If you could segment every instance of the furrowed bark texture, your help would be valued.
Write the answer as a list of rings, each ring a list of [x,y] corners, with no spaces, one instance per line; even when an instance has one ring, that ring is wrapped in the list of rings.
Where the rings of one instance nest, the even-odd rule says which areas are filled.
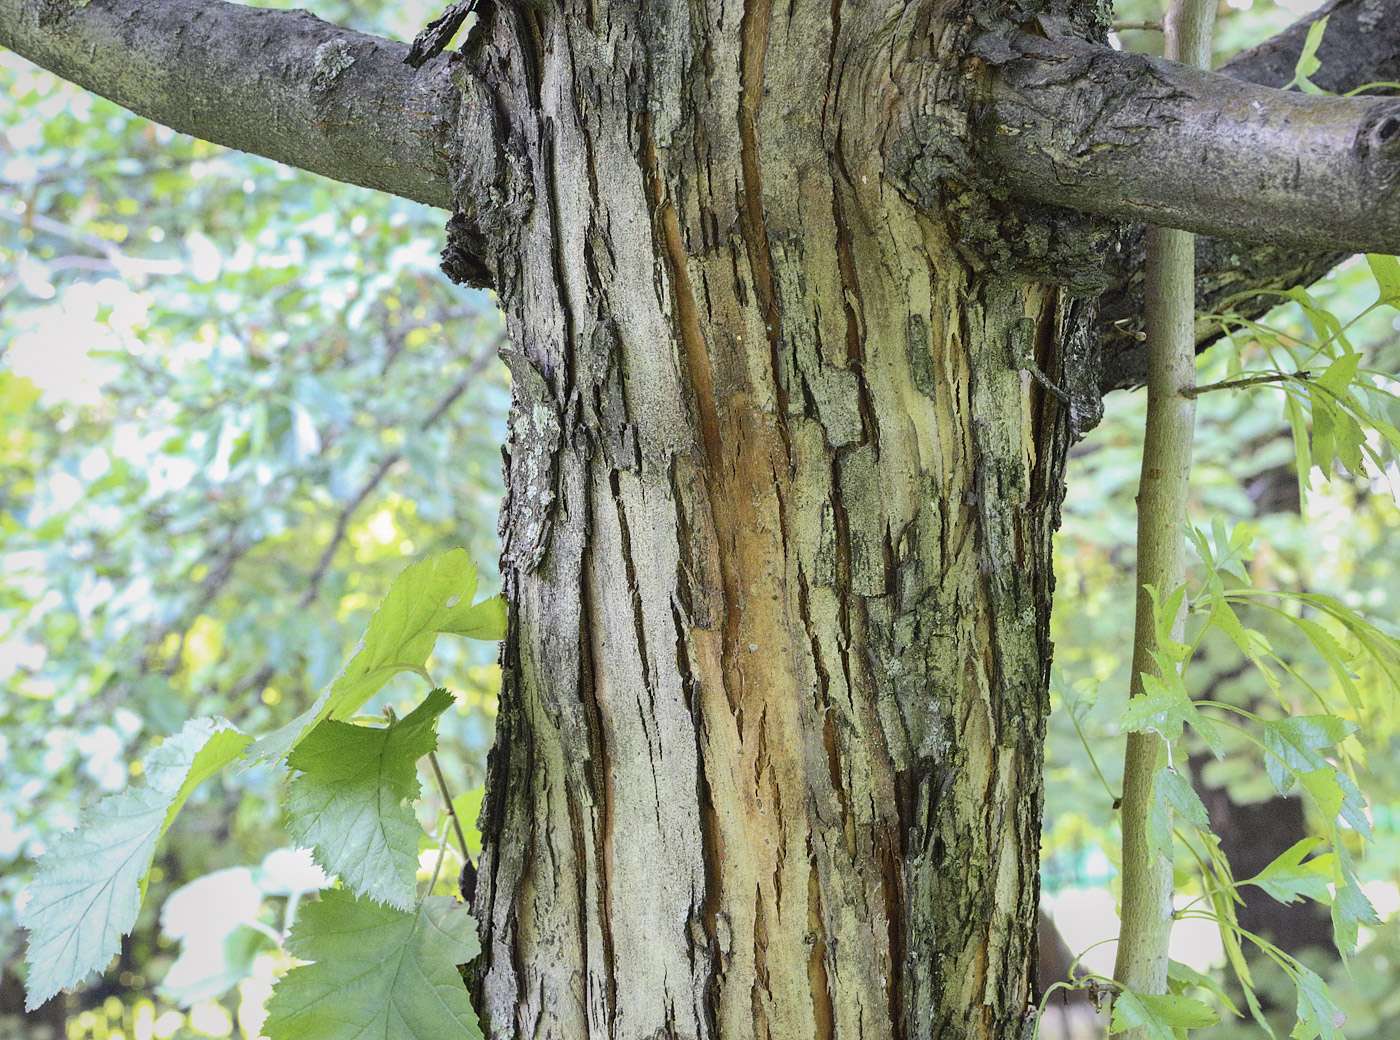
[[[1069,436],[1063,406],[1023,372],[1008,344],[1017,338],[1050,374],[1074,303],[1049,286],[972,270],[939,225],[918,214],[888,175],[904,96],[950,94],[966,24],[936,4],[787,5],[664,1],[643,6],[597,2],[549,15],[497,8],[473,39],[467,58],[497,90],[519,179],[508,187],[519,213],[492,242],[492,276],[509,319],[515,399],[503,516],[503,577],[512,612],[499,720],[483,819],[485,845],[475,902],[485,949],[475,977],[489,1037],[920,1038],[1017,1038],[1028,1012],[1035,941],[1042,743],[1049,653],[1050,546]]]

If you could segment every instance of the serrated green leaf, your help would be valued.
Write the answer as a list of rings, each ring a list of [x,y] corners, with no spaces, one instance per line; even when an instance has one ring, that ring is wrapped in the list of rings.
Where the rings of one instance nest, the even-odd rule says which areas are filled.
[[[1144,694],[1130,698],[1121,716],[1121,726],[1127,732],[1154,732],[1169,741],[1179,739],[1182,733],[1186,703],[1176,690],[1167,685],[1160,677],[1147,673],[1142,673]]]
[[[107,965],[119,948],[120,938],[134,926],[156,844],[196,786],[240,755],[249,739],[224,719],[202,718],[188,721],[180,732],[151,751],[143,761],[144,783],[106,797],[84,812],[77,830],[59,837],[40,860],[39,873],[29,887],[19,922],[30,932],[27,959],[30,969],[26,1005],[31,1011],[57,993]]]
[[[499,596],[472,604],[477,585],[476,569],[465,549],[458,548],[423,560],[402,571],[379,606],[357,648],[343,670],[308,709],[289,724],[255,741],[246,763],[280,759],[293,749],[311,726],[324,718],[347,719],[390,679],[403,672],[422,672],[439,634],[455,634],[473,638],[496,639],[504,635],[505,611]]]
[[[1332,898],[1331,912],[1335,941],[1343,957],[1348,958],[1355,953],[1360,925],[1379,925],[1381,921],[1375,909],[1361,887],[1352,865],[1351,859],[1344,846],[1338,846],[1338,852],[1336,856],[1338,880]]]
[[[1159,592],[1151,583],[1143,586],[1153,604],[1153,617],[1158,649],[1175,664],[1179,664],[1190,655],[1192,647],[1173,638],[1173,632],[1180,614],[1186,591],[1184,584],[1174,589],[1165,601],[1161,601]]]
[[[1219,981],[1213,977],[1175,960],[1168,960],[1168,977],[1169,985],[1175,993],[1180,993],[1186,986],[1197,986],[1207,990],[1233,1014],[1239,1016],[1240,1012]]]
[[[399,1040],[480,1040],[481,1031],[456,965],[468,962],[480,952],[475,920],[467,909],[449,897],[428,897],[414,913],[355,898],[345,890],[330,890],[302,909],[286,946],[293,956],[315,962],[294,968],[278,983],[268,1003],[264,1032],[270,1040],[366,1040],[371,1037]]]
[[[1280,902],[1289,905],[1302,896],[1325,902],[1329,894],[1328,885],[1333,876],[1334,856],[1328,853],[1304,862],[1304,857],[1323,839],[1316,837],[1309,837],[1300,841],[1278,856],[1254,877],[1241,881],[1239,885],[1255,885]]]
[[[1295,462],[1301,495],[1305,496],[1310,487],[1312,457],[1303,410],[1297,398],[1287,394],[1284,405],[1285,415],[1288,420],[1293,439],[1295,454]]]
[[[1293,976],[1297,992],[1297,1023],[1289,1036],[1296,1040],[1345,1040],[1339,1028],[1345,1023],[1345,1016],[1336,1005],[1325,982],[1314,972],[1302,965],[1293,962],[1288,965],[1289,974]]]
[[[1334,439],[1334,423],[1333,418],[1335,407],[1329,395],[1309,385],[1308,390],[1311,405],[1312,423],[1312,452],[1313,460],[1326,478],[1330,475],[1335,454]]]
[[[1345,353],[1334,360],[1316,380],[1317,384],[1340,397],[1355,378],[1361,357],[1359,353]]]
[[[1168,994],[1160,995],[1145,994],[1125,989],[1115,995],[1110,1033],[1117,1033],[1134,1028],[1144,1028],[1147,1040],[1177,1040],[1176,1029],[1203,1028],[1220,1022],[1218,1014],[1202,1002],[1184,996]]]
[[[289,833],[301,844],[311,847],[316,863],[356,892],[404,910],[415,899],[419,825],[409,803],[419,794],[415,762],[436,747],[435,720],[454,701],[450,693],[438,688],[410,714],[383,727],[364,727],[327,718],[310,730],[288,757],[288,765],[298,773],[292,779],[286,804]]]
[[[1164,767],[1158,771],[1156,781],[1168,803],[1191,825],[1202,831],[1210,831],[1210,826],[1207,809],[1188,780],[1172,767]]]
[[[1356,729],[1356,725],[1333,715],[1288,716],[1286,718],[1262,721],[1264,746],[1272,753],[1266,756],[1266,771],[1280,794],[1286,794],[1293,784],[1293,776],[1290,770],[1303,771],[1316,770],[1327,764],[1317,750],[1334,746]]]

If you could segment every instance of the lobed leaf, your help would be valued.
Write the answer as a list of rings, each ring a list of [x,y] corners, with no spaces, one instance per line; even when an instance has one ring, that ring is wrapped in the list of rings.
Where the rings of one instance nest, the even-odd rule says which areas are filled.
[[[108,796],[84,812],[77,830],[61,836],[40,860],[39,873],[29,887],[19,921],[29,932],[27,1010],[33,1010],[61,990],[81,982],[90,972],[103,968],[118,951],[121,937],[135,924],[156,844],[196,786],[238,757],[249,739],[224,719],[203,718],[188,721],[181,731],[151,751],[143,761],[145,782]]]
[[[372,1037],[400,1040],[481,1040],[481,1029],[456,966],[470,961],[479,951],[475,918],[451,897],[428,897],[413,913],[356,898],[345,890],[328,890],[317,901],[303,907],[286,946],[293,956],[314,962],[293,968],[277,985],[267,1006],[264,1034],[271,1040],[362,1040]]]
[[[436,747],[435,720],[454,702],[451,693],[437,688],[410,714],[383,727],[368,727],[327,719],[312,728],[288,757],[288,765],[299,773],[292,780],[286,804],[289,832],[297,841],[312,848],[316,862],[356,892],[404,910],[415,900],[419,826],[410,803],[419,793],[415,762]]]
[[[483,639],[498,639],[504,636],[505,608],[499,596],[472,604],[477,585],[477,571],[466,550],[459,548],[420,561],[401,572],[373,616],[353,656],[339,674],[306,711],[285,726],[256,740],[246,764],[285,757],[315,724],[325,718],[347,719],[390,679],[404,671],[422,674],[439,633]]]
[[[1202,1028],[1219,1023],[1220,1019],[1217,1013],[1201,1001],[1174,994],[1157,995],[1147,994],[1125,989],[1119,992],[1114,1000],[1110,1034],[1141,1027],[1147,1040],[1177,1040],[1177,1029]]]

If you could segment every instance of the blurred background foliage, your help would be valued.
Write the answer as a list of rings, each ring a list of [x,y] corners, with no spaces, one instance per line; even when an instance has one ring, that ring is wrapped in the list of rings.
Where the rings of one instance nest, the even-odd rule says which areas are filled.
[[[481,567],[483,592],[494,592],[500,469],[509,383],[497,353],[502,328],[491,296],[454,287],[437,270],[446,214],[176,135],[0,52],[0,624],[0,961],[0,1036],[175,1037],[229,1034],[256,1022],[289,906],[320,882],[306,863],[281,853],[280,776],[257,769],[200,794],[159,850],[149,909],[102,982],[22,1018],[15,899],[50,837],[74,825],[79,807],[127,784],[129,763],[193,715],[221,714],[258,733],[297,715],[341,666],[394,575],[413,558],[464,544]],[[436,681],[458,692],[459,710],[442,717],[442,763],[454,794],[481,784],[498,686],[492,646],[443,639],[431,668]],[[321,17],[405,39],[438,13],[432,3],[317,2]],[[194,902],[218,913],[180,941],[189,914],[170,893],[213,872]],[[402,680],[365,709],[422,698],[421,684]]]
[[[270,978],[285,962],[278,942],[300,899],[325,881],[303,856],[282,847],[279,776],[257,769],[206,790],[162,845],[148,909],[115,965],[94,985],[24,1017],[14,901],[48,840],[74,823],[79,806],[127,783],[131,761],[193,714],[222,714],[261,732],[294,716],[339,667],[393,576],[414,557],[465,544],[493,590],[507,378],[496,356],[502,331],[490,295],[453,288],[437,270],[444,214],[178,136],[0,53],[0,692],[0,1036],[144,1039],[255,1035]],[[1051,716],[1043,871],[1046,903],[1074,953],[1112,934],[1117,833],[1111,796],[1088,759],[1091,747],[1111,789],[1122,764],[1116,721],[1126,695],[1131,640],[1134,509],[1145,395],[1119,392],[1108,399],[1106,420],[1073,454],[1057,562],[1055,713]],[[1250,524],[1259,551],[1250,568],[1257,585],[1332,593],[1382,623],[1396,617],[1394,476],[1314,478],[1302,500],[1280,394],[1267,388],[1201,398],[1193,520]],[[1318,913],[1247,890],[1258,925],[1332,979],[1353,1039],[1387,1035],[1381,1024],[1400,1012],[1400,933],[1394,923],[1370,930],[1349,976],[1339,965]],[[1263,863],[1306,833],[1302,802],[1275,797],[1254,757],[1243,751],[1218,763],[1193,756],[1190,766],[1228,852]],[[443,716],[443,765],[468,821],[474,817],[494,713],[495,663],[482,644],[442,641],[432,667],[435,679],[459,693],[459,711]],[[1351,747],[1363,760],[1378,838],[1363,862],[1371,899],[1390,920],[1400,902],[1394,714],[1379,700]],[[404,40],[439,12],[435,1],[316,0],[319,16]],[[1222,2],[1216,48],[1221,58],[1293,21],[1311,2]],[[1192,692],[1249,706],[1273,696],[1227,645],[1209,642]],[[1350,263],[1312,291],[1345,321],[1375,299],[1366,265]],[[1400,372],[1394,312],[1372,314],[1353,331],[1368,367]],[[1178,927],[1174,956],[1205,969],[1220,959],[1210,928]],[[1224,377],[1231,350],[1249,357],[1259,346],[1243,335],[1203,357],[1201,382]],[[1267,322],[1304,342],[1312,331],[1291,304]],[[1286,656],[1297,636],[1263,616],[1250,618]],[[1119,0],[1120,19],[1158,18],[1156,0]],[[408,704],[423,691],[409,682],[392,686],[372,705]],[[1126,47],[1160,49],[1155,33],[1123,32]],[[1221,1025],[1211,1037],[1260,1036],[1256,1026]],[[1111,945],[1087,958],[1111,965]]]

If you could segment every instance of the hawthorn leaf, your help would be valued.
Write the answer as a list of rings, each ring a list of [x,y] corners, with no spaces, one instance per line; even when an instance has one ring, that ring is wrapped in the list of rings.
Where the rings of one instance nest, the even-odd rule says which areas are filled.
[[[1334,929],[1334,938],[1343,958],[1348,958],[1355,953],[1359,935],[1359,926],[1363,924],[1375,926],[1381,923],[1379,916],[1361,887],[1348,853],[1343,849],[1337,856],[1338,873],[1340,877],[1335,887],[1331,902],[1331,917]]]
[[[451,897],[428,897],[415,911],[407,912],[353,896],[346,890],[327,890],[318,901],[303,906],[286,945],[293,956],[314,962],[293,968],[278,983],[268,1003],[264,1031],[269,1040],[363,1040],[390,1037],[396,1040],[480,1040],[482,1033],[456,965],[470,961],[480,951],[475,921],[468,909]]]
[[[1367,260],[1378,286],[1380,294],[1377,302],[1400,308],[1400,263],[1395,256],[1379,254],[1367,254]]]
[[[1328,896],[1328,884],[1333,878],[1334,857],[1330,852],[1304,862],[1304,858],[1322,839],[1318,837],[1308,837],[1298,842],[1277,857],[1255,876],[1239,883],[1258,886],[1281,903],[1290,904],[1303,896],[1324,902]]]
[[[439,633],[490,640],[504,637],[505,609],[499,596],[472,604],[477,585],[477,571],[466,550],[459,548],[421,560],[402,571],[377,609],[355,651],[340,673],[305,712],[288,724],[256,740],[245,764],[283,759],[314,725],[325,718],[347,719],[393,677],[405,671],[422,673]]]
[[[1174,993],[1181,993],[1187,986],[1196,986],[1206,989],[1232,1013],[1237,1016],[1241,1014],[1237,1007],[1218,980],[1183,963],[1168,959],[1168,983]]]
[[[1326,983],[1315,972],[1293,961],[1290,972],[1294,979],[1297,993],[1297,1022],[1289,1036],[1296,1040],[1345,1040],[1339,1028],[1345,1023],[1345,1016],[1333,1001]]]
[[[1151,995],[1125,989],[1119,992],[1114,1000],[1110,1033],[1117,1033],[1134,1028],[1142,1027],[1148,1040],[1177,1040],[1176,1029],[1202,1028],[1220,1022],[1218,1014],[1201,1001],[1178,995]]]
[[[1355,724],[1334,715],[1308,715],[1287,717],[1263,721],[1263,739],[1265,747],[1271,754],[1266,755],[1266,772],[1280,794],[1286,794],[1295,780],[1291,771],[1313,771],[1327,764],[1317,751],[1337,744],[1356,729]]]
[[[1184,819],[1199,830],[1205,832],[1211,830],[1207,809],[1188,780],[1173,768],[1164,767],[1157,772],[1157,784],[1166,799]]]
[[[404,910],[415,899],[418,840],[421,830],[410,804],[420,791],[415,766],[417,760],[436,748],[435,720],[454,702],[451,693],[437,688],[411,713],[382,727],[361,726],[332,719],[323,720],[310,730],[288,757],[288,765],[299,772],[292,779],[286,804],[289,831],[296,841],[312,848],[316,863],[356,892]]]
[[[32,1011],[61,990],[79,983],[92,971],[104,968],[118,950],[121,937],[134,926],[156,844],[196,786],[239,756],[249,739],[223,718],[202,718],[188,721],[180,732],[153,749],[143,760],[144,783],[106,797],[83,813],[77,829],[58,838],[40,860],[39,872],[29,887],[19,922],[30,932],[26,959],[30,969],[25,1007]]]

